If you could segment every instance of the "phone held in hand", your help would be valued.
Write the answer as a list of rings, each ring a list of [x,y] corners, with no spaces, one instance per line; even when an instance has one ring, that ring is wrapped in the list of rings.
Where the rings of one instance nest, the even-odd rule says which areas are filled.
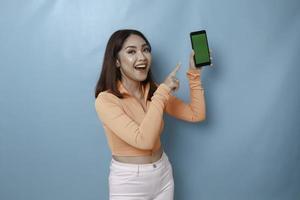
[[[195,53],[194,58],[195,64],[197,68],[201,68],[203,66],[210,65],[211,63],[210,55],[207,37],[206,32],[205,30],[203,30],[199,31],[191,32],[190,35],[192,47]]]

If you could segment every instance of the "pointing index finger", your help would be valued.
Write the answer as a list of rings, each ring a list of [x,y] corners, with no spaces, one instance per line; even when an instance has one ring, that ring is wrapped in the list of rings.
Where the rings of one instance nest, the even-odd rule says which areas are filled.
[[[174,70],[172,71],[172,75],[176,75],[176,74],[179,69],[181,65],[180,61],[176,66]]]

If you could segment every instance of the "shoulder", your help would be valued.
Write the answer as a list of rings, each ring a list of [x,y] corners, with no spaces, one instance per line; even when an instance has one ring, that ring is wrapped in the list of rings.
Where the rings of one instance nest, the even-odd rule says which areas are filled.
[[[102,91],[104,92],[100,92],[97,97],[95,101],[95,104],[96,106],[100,104],[102,105],[113,104],[119,104],[119,98],[113,94],[107,91]]]

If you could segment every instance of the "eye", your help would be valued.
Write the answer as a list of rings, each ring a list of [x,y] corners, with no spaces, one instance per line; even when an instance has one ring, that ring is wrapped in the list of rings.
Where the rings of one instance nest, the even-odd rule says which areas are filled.
[[[135,50],[130,50],[126,53],[130,54],[134,54],[135,52]]]
[[[144,48],[144,52],[150,52],[150,48],[149,47],[145,47],[147,48]]]

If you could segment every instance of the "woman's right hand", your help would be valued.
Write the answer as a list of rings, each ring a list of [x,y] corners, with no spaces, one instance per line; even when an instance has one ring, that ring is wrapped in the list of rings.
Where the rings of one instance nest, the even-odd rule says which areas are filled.
[[[176,77],[176,74],[179,69],[181,65],[182,64],[177,64],[174,70],[168,75],[164,81],[165,84],[170,88],[172,92],[176,90],[178,90],[179,86],[179,81]]]

